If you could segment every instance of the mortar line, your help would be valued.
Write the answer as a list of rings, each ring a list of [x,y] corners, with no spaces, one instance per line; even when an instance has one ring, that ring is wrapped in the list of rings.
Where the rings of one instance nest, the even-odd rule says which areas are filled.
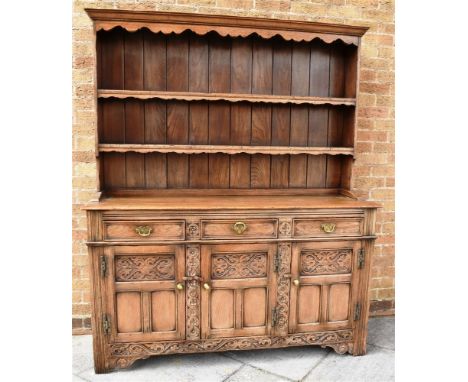
[[[223,378],[222,382],[226,382],[239,371],[246,366],[244,365],[246,364],[242,364],[241,362],[241,366],[231,373],[224,379]]]
[[[292,382],[297,382],[297,380],[294,380],[288,377],[271,372],[256,366],[243,361],[237,359],[228,355],[224,354],[222,354],[226,357],[239,362],[243,364],[243,366],[247,366],[251,367],[255,369],[266,373],[280,378],[285,379]]]
[[[331,353],[332,352],[328,349],[325,349],[329,351],[328,352],[323,358],[319,360],[319,362],[310,369],[299,381],[302,382],[320,365]]]

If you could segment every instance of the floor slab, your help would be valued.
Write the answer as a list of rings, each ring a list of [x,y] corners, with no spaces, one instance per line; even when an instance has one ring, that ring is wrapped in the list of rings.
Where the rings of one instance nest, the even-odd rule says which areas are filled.
[[[230,358],[214,353],[212,354],[174,355],[166,356],[152,357],[145,360],[138,360],[130,368],[121,370],[106,374],[95,375],[93,368],[77,375],[89,381],[110,382],[138,382],[208,382],[206,381],[220,382],[225,380],[244,365],[243,364]]]
[[[242,351],[237,352],[182,355],[158,356],[136,362],[131,368],[117,371],[107,374],[96,375],[93,369],[92,336],[73,336],[73,382],[111,381],[138,382],[152,381],[165,382],[235,382],[239,381],[268,382],[300,381],[309,382],[354,382],[385,382],[394,380],[394,317],[381,317],[369,319],[368,354],[361,357],[354,357],[350,355],[339,355],[327,348],[313,347],[297,347],[281,349]]]
[[[255,368],[248,365],[245,365],[235,373],[229,378],[224,382],[288,382],[291,380],[266,372],[266,371]]]
[[[257,350],[237,352],[229,352],[227,355],[249,365],[269,372],[274,374],[294,380],[300,380],[317,364],[328,354],[329,350],[318,347],[293,347],[293,348],[262,350]]]
[[[335,353],[331,353],[315,368],[310,373],[304,380],[304,382],[339,382],[343,381],[350,382],[389,382],[394,381],[394,352],[370,345],[368,345],[366,356],[339,355]]]

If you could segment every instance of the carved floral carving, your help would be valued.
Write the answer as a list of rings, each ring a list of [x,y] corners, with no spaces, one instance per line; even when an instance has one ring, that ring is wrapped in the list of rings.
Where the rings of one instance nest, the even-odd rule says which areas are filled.
[[[174,279],[174,255],[161,255],[147,256],[131,255],[129,256],[116,256],[115,261],[115,275],[116,281],[139,281],[162,280]]]
[[[352,330],[339,330],[328,332],[320,332],[292,335],[281,337],[277,336],[273,337],[266,336],[262,337],[224,338],[193,341],[179,341],[124,343],[113,343],[109,344],[109,351],[111,356],[120,358],[131,357],[144,358],[153,355],[163,354],[184,353],[212,352],[216,351],[239,350],[293,346],[314,345],[323,345],[335,347],[341,351],[345,346],[348,351],[347,343],[353,339],[353,335]]]
[[[195,238],[199,238],[199,224],[197,223],[189,223],[187,227],[187,235],[188,237],[193,239]]]
[[[214,254],[212,257],[212,279],[246,278],[266,277],[267,273],[267,253],[259,252],[254,253],[241,253],[237,254],[233,253],[219,254]]]
[[[200,294],[199,283],[195,280],[188,280],[186,283],[187,292],[186,293],[186,338],[189,340],[200,339]],[[186,275],[191,277],[200,275],[200,249],[198,245],[194,245],[190,246],[187,246],[186,261]]]
[[[301,254],[301,274],[304,275],[348,273],[351,272],[351,262],[353,250],[349,248],[347,249],[331,249],[311,250],[303,251]]]
[[[279,232],[280,236],[286,237],[290,237],[291,235],[292,228],[291,227],[291,222],[288,220],[284,220],[279,222]]]
[[[285,331],[288,327],[289,305],[290,278],[284,277],[285,274],[289,274],[290,272],[291,247],[290,243],[283,243],[278,245],[278,248],[280,256],[279,276],[277,294],[277,306],[278,310],[276,328],[281,331]]]

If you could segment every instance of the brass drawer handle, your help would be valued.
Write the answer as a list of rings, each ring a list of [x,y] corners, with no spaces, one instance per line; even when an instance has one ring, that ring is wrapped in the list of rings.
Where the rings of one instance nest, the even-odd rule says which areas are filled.
[[[337,224],[331,223],[323,223],[325,224],[321,224],[321,229],[326,233],[333,233],[335,231],[336,225]]]
[[[233,224],[232,229],[239,235],[243,233],[247,228],[247,224],[243,222],[237,222]]]
[[[295,286],[299,286],[300,284],[300,280],[299,279],[295,279],[294,278],[293,283]]]
[[[137,226],[135,229],[135,231],[139,236],[146,237],[150,235],[152,231],[152,228],[148,226]]]
[[[209,291],[211,287],[208,282],[206,282],[203,284],[203,288],[208,291],[208,289]]]
[[[177,283],[176,285],[176,289],[179,290],[183,290],[184,288],[184,284],[182,283]]]

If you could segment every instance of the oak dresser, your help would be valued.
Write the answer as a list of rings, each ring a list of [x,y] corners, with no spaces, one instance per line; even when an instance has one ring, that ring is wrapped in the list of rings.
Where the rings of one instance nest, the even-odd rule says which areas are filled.
[[[315,345],[332,347],[337,353],[365,354],[366,348],[369,273],[375,235],[376,202],[357,200],[351,192],[356,124],[360,37],[367,31],[362,27],[281,20],[160,12],[145,12],[87,9],[96,30],[97,135],[96,146],[100,199],[87,205],[88,241],[92,281],[94,360],[97,374],[129,366],[136,360],[155,355]]]

